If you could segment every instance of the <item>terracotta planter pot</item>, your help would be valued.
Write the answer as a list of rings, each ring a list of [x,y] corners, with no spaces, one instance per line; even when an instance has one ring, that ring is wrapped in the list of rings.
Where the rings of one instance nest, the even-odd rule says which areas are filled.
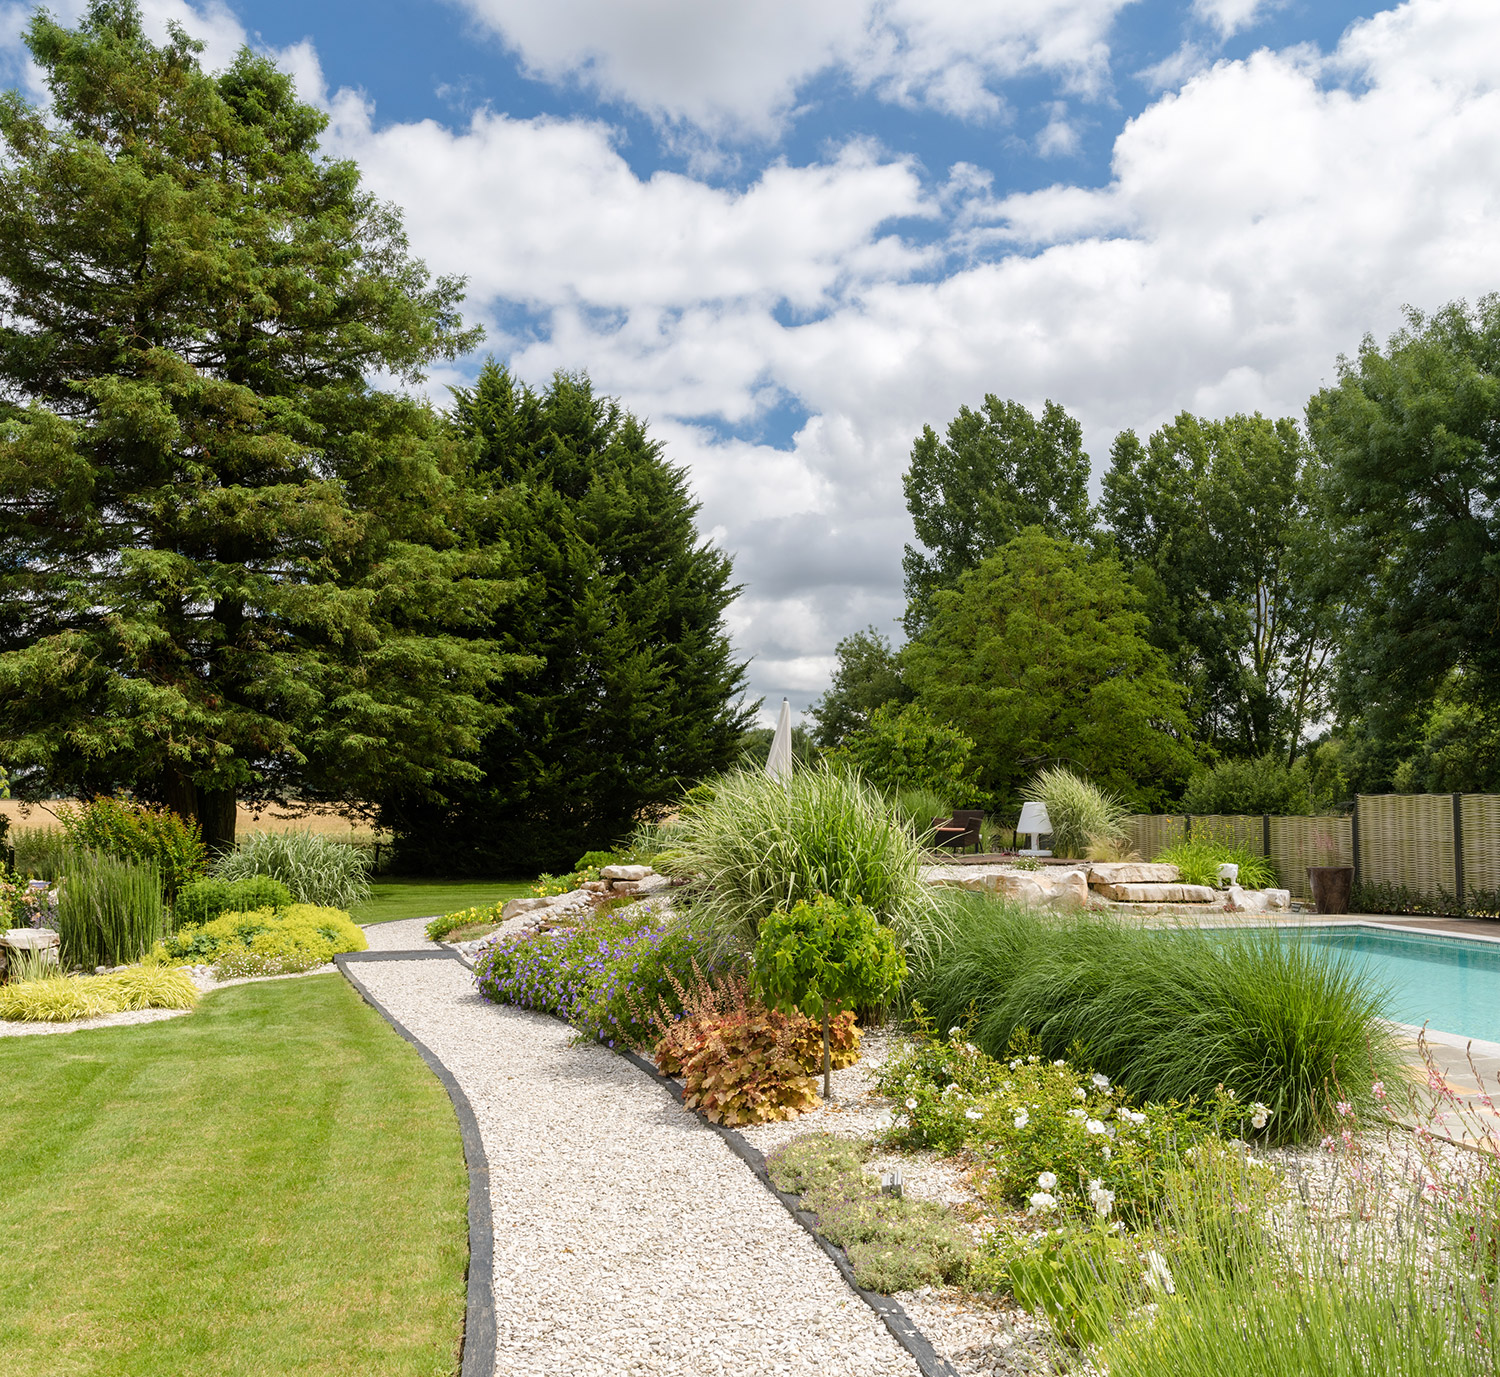
[[[1307,867],[1307,874],[1316,912],[1320,914],[1348,914],[1354,870],[1352,866]]]

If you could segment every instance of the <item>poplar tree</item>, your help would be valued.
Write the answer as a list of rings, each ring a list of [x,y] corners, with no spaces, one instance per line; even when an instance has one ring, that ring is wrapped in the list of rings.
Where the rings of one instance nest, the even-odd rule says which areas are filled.
[[[494,645],[458,633],[494,612],[505,593],[495,552],[475,540],[463,449],[424,402],[368,383],[376,374],[415,385],[427,364],[474,347],[457,314],[462,282],[430,275],[409,253],[398,213],[362,188],[356,165],[319,156],[324,115],[297,99],[290,77],[247,49],[218,76],[201,69],[202,46],[175,26],[160,46],[145,36],[135,0],[96,0],[74,31],[38,12],[25,34],[51,95],[42,109],[12,91],[0,97],[0,750],[20,794],[130,787],[198,820],[212,847],[232,842],[236,799],[361,800],[396,781],[418,793],[475,767],[465,761],[499,713],[485,690],[508,661]]]

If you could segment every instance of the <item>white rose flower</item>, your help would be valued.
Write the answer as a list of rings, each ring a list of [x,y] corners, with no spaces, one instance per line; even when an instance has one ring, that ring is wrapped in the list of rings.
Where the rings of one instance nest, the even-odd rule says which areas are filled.
[[[1015,1114],[1014,1123],[1015,1128],[1019,1130],[1025,1128],[1029,1122],[1029,1113],[1027,1109],[1023,1108]]]
[[[1086,1132],[1092,1135],[1101,1135],[1106,1133],[1106,1127],[1102,1121],[1095,1119],[1087,1119],[1084,1125]]]
[[[965,1117],[972,1121],[977,1121],[983,1118],[982,1112],[973,1108],[965,1110]]]
[[[1054,1196],[1044,1191],[1038,1191],[1029,1197],[1030,1213],[1045,1213],[1055,1208],[1057,1202]]]
[[[1060,1068],[1067,1067],[1066,1059],[1058,1059],[1053,1062],[1054,1067]]]
[[[1097,1213],[1102,1218],[1107,1217],[1111,1212],[1116,1197],[1115,1192],[1103,1186],[1102,1182],[1098,1180],[1090,1181],[1089,1198]]]
[[[1092,1084],[1097,1088],[1102,1090],[1108,1088],[1110,1083],[1108,1077],[1100,1073],[1095,1072],[1091,1078]]]
[[[959,1026],[954,1026],[949,1029],[949,1037],[955,1039],[959,1038],[961,1036],[962,1030]]]
[[[914,1098],[908,1098],[905,1102],[906,1108],[909,1110],[915,1110],[918,1106],[918,1101]]]
[[[1075,1107],[1068,1111],[1069,1116],[1077,1118],[1081,1120],[1087,1118],[1087,1110]]]
[[[1087,1098],[1087,1093],[1082,1086],[1074,1088],[1073,1095],[1075,1099],[1084,1100]]]
[[[1043,1171],[1038,1178],[1038,1185],[1044,1191],[1050,1192],[1056,1187],[1058,1179],[1055,1173],[1048,1171]]]
[[[1251,1121],[1253,1129],[1260,1130],[1264,1128],[1272,1112],[1267,1106],[1257,1101],[1252,1107],[1253,1111]]]

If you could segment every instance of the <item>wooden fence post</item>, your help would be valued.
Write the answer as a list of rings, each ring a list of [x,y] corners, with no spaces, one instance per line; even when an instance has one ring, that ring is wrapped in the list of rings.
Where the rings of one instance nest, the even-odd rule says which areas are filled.
[[[1451,795],[1452,809],[1452,831],[1453,835],[1455,891],[1458,916],[1462,917],[1465,910],[1465,880],[1463,860],[1462,796],[1459,792]]]
[[[1270,815],[1262,815],[1262,843],[1263,855],[1268,858],[1271,856],[1271,838]]]
[[[1184,838],[1190,840],[1192,832],[1192,819],[1191,815],[1183,815],[1183,819],[1185,827]]]
[[[1353,873],[1353,882],[1355,886],[1360,886],[1361,880],[1360,840],[1359,815],[1359,801],[1356,795],[1351,816],[1351,841]]]

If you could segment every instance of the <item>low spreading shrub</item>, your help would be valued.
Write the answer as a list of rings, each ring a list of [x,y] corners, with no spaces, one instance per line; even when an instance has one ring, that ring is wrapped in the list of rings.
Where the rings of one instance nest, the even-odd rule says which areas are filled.
[[[822,1133],[801,1136],[769,1156],[766,1163],[774,1184],[782,1191],[801,1194],[803,1207],[816,1215],[819,1230],[831,1242],[845,1249],[859,1286],[886,1294],[963,1280],[973,1248],[966,1230],[951,1213],[937,1204],[881,1195],[878,1180],[859,1169],[868,1152],[860,1145]]]
[[[233,850],[216,859],[210,871],[215,878],[232,881],[267,876],[285,885],[296,903],[351,910],[369,898],[370,853],[360,847],[304,829],[247,833]]]
[[[59,888],[57,922],[63,966],[90,970],[99,965],[112,966],[138,961],[169,928],[168,914],[163,902],[161,879],[153,863],[123,860],[97,851],[70,851],[63,860],[64,876]]]
[[[1226,835],[1221,836],[1205,831],[1203,824],[1196,824],[1193,834],[1163,849],[1155,860],[1178,866],[1180,881],[1185,884],[1215,886],[1219,884],[1219,866],[1232,863],[1238,867],[1237,882],[1246,889],[1261,889],[1275,886],[1278,877],[1273,862],[1243,842]]]
[[[0,1020],[33,1022],[63,1022],[127,1011],[150,1009],[189,1009],[194,1007],[200,994],[186,973],[159,967],[140,966],[104,975],[70,976],[56,970],[0,986]]]
[[[488,907],[473,906],[433,918],[426,925],[424,931],[431,941],[441,941],[454,931],[464,928],[501,922],[501,914],[507,900],[500,900]]]
[[[257,875],[246,879],[232,881],[215,878],[202,879],[185,886],[179,893],[173,909],[173,919],[177,927],[206,924],[229,911],[244,912],[261,909],[281,910],[294,902],[290,890],[281,882],[266,875]]]
[[[1057,766],[1040,771],[1022,791],[1023,800],[1044,803],[1052,827],[1050,849],[1057,856],[1083,858],[1092,847],[1122,842],[1130,810],[1124,802],[1065,767]]]
[[[825,766],[797,771],[787,781],[773,779],[760,772],[735,771],[719,778],[708,797],[684,804],[671,850],[660,861],[661,870],[700,881],[691,916],[721,953],[746,953],[753,949],[761,920],[820,894],[843,903],[862,902],[909,945],[922,946],[933,907],[931,892],[919,876],[926,857],[917,841],[890,811],[883,798],[851,773]]]
[[[368,946],[364,933],[342,910],[295,903],[283,910],[261,909],[248,912],[226,912],[207,924],[183,927],[156,945],[151,957],[156,963],[222,965],[227,962],[239,974],[281,973],[295,969],[309,969],[329,962],[336,953],[363,950]],[[277,963],[275,970],[248,969],[258,962]]]
[[[117,797],[98,796],[80,805],[63,805],[56,812],[72,849],[95,851],[121,860],[153,865],[159,874],[164,897],[170,905],[180,889],[203,873],[207,854],[197,822],[184,819],[168,808]]]
[[[792,1016],[752,1005],[727,1014],[701,1028],[701,1044],[684,1056],[678,1069],[683,1081],[683,1104],[699,1111],[710,1121],[733,1126],[793,1118],[819,1103],[814,1085],[795,1047],[798,1031]]]
[[[913,974],[908,995],[931,1013],[938,1027],[964,1024],[977,1047],[1002,1060],[1018,1029],[1035,1033],[1043,1060],[1073,1055],[1127,1088],[1138,1101],[1207,1103],[1220,1084],[1237,1092],[1240,1103],[1263,1102],[1272,1110],[1268,1138],[1279,1143],[1318,1137],[1319,1100],[1330,1077],[1352,1068],[1371,1071],[1367,1080],[1398,1079],[1400,1062],[1383,1011],[1384,991],[1342,955],[1280,938],[1271,929],[1236,932],[1139,928],[1102,915],[1053,916],[973,894],[949,897],[943,938],[932,959]]]

